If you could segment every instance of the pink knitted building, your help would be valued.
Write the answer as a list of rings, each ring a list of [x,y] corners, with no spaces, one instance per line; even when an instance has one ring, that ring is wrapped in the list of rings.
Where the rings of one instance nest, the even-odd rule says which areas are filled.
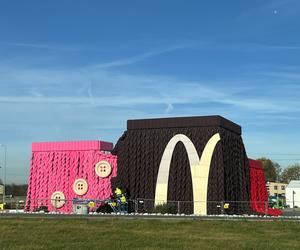
[[[107,199],[112,195],[111,184],[111,178],[117,176],[117,157],[109,153],[113,147],[112,143],[100,141],[78,141],[74,142],[54,142],[32,143],[32,155],[28,185],[26,206],[27,210],[32,211],[41,206],[47,206],[49,211],[72,212],[72,201],[74,198],[91,199]]]

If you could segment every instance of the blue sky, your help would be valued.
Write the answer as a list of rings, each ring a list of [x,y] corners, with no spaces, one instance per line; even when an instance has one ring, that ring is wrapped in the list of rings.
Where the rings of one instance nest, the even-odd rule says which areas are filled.
[[[43,141],[100,139],[116,142],[126,127],[126,119],[139,118],[205,115],[219,114],[242,125],[244,142],[249,156],[255,158],[263,155],[272,158],[283,166],[300,161],[299,139],[300,111],[300,18],[300,2],[296,0],[264,1],[81,1],[30,1],[0,0],[0,142],[8,146],[7,182],[26,183],[28,175],[31,141]],[[3,151],[2,147],[0,162],[3,166]]]

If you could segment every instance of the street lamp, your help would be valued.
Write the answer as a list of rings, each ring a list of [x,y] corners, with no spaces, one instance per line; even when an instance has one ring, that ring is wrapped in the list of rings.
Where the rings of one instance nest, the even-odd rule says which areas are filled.
[[[3,187],[3,205],[5,202],[5,197],[6,181],[6,162],[7,146],[4,144],[0,144],[0,147],[3,147],[4,149],[4,172]]]
[[[294,209],[295,206],[294,195],[297,193],[293,190],[292,192],[293,196],[293,211],[295,208]]]

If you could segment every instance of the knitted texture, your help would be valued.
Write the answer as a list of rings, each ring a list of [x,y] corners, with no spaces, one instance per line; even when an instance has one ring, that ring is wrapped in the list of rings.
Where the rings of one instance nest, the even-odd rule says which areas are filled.
[[[253,211],[259,214],[264,214],[278,216],[278,215],[282,215],[282,211],[278,209],[273,209],[268,207],[268,196],[267,189],[265,183],[265,177],[262,165],[263,164],[259,161],[250,159],[249,161],[250,165],[250,186],[251,207]]]
[[[117,176],[117,157],[106,152],[100,150],[101,147],[84,147],[90,145],[83,141],[81,146],[72,147],[68,146],[68,151],[55,145],[50,147],[48,143],[38,148],[36,144],[33,144],[33,149],[30,166],[30,172],[28,180],[28,185],[26,209],[32,211],[41,206],[47,206],[49,211],[72,212],[72,201],[74,198],[93,199],[106,199],[112,196],[111,182],[111,178]],[[112,167],[112,173],[106,178],[102,178],[97,175],[95,171],[95,165],[102,160],[109,162]],[[88,184],[88,189],[87,193],[81,196],[76,194],[73,189],[73,184],[75,180],[83,178]],[[60,208],[54,208],[51,202],[51,196],[55,191],[59,191],[64,194],[66,201],[65,205]],[[95,143],[94,145],[101,145],[100,141],[99,144]],[[37,151],[42,149],[43,147],[43,151]]]
[[[208,185],[207,204],[207,208],[208,214],[216,214],[222,212],[219,205],[224,201],[234,201],[226,212],[233,214],[238,214],[249,212],[249,194],[250,190],[249,183],[249,165],[241,136],[237,133],[231,131],[218,126],[214,126],[200,127],[193,126],[187,127],[152,128],[150,129],[144,128],[128,129],[122,136],[117,143],[112,153],[118,155],[118,174],[117,178],[113,178],[113,186],[121,186],[126,189],[131,199],[141,198],[148,199],[154,199],[156,183],[159,165],[165,148],[172,137],[177,134],[184,134],[192,141],[200,157],[205,146],[211,137],[216,133],[220,133],[221,140],[216,146],[211,163]],[[193,204],[192,206],[193,197],[191,173],[187,154],[183,145],[180,141],[176,146],[173,155],[170,168],[168,187],[168,201],[183,201],[180,206],[180,212],[188,213],[192,213]],[[154,202],[147,202],[148,206],[146,209],[152,211]]]

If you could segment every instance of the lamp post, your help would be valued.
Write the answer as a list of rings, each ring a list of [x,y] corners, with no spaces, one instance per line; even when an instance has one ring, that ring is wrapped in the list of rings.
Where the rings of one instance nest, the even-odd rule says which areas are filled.
[[[295,210],[295,207],[294,209],[295,205],[294,196],[296,193],[293,189],[292,193],[293,197],[293,210]]]
[[[5,197],[6,181],[6,162],[7,146],[4,144],[0,144],[0,147],[3,147],[4,149],[4,172],[3,187],[3,205],[5,202]]]

